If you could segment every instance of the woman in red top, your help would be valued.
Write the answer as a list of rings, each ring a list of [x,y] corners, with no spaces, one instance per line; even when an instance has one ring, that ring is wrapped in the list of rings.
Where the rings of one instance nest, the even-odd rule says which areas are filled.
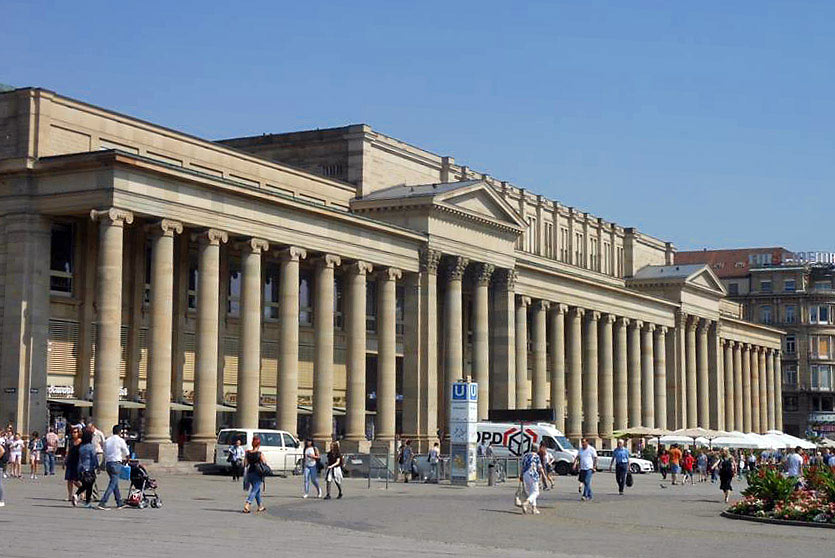
[[[670,455],[666,450],[662,448],[659,455],[659,468],[663,479],[666,480],[669,467],[670,459]]]
[[[688,451],[690,450],[685,450],[682,462],[684,473],[684,483],[686,484],[689,478],[690,485],[694,485],[693,473],[693,469],[695,462],[693,455]]]

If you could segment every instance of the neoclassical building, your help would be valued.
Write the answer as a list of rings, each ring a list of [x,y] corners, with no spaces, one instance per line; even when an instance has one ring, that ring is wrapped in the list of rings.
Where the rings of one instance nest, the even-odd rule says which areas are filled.
[[[219,426],[276,427],[326,442],[336,435],[354,449],[373,442],[388,447],[398,434],[414,439],[421,448],[445,434],[447,386],[468,375],[479,383],[479,416],[494,408],[554,408],[558,427],[574,440],[584,436],[607,446],[614,430],[634,425],[669,427],[697,426],[752,431],[781,428],[780,329],[745,321],[712,270],[706,265],[674,265],[672,244],[537,195],[360,125],[327,130],[208,141],[43,90],[29,87],[0,94],[0,390],[0,418],[22,430],[41,429],[58,416],[92,415],[103,429],[127,419],[142,430],[142,454],[166,462],[177,458],[177,441],[184,459],[209,460]]]

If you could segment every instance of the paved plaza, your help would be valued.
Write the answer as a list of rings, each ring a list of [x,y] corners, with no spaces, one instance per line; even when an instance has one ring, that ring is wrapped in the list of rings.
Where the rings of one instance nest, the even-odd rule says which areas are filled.
[[[5,481],[7,505],[0,513],[4,557],[77,556],[106,553],[121,556],[227,557],[248,547],[266,556],[299,556],[304,546],[325,553],[332,548],[340,557],[411,556],[429,553],[435,556],[643,556],[699,550],[702,555],[767,556],[831,556],[835,543],[835,530],[767,525],[720,518],[721,494],[714,484],[661,489],[658,475],[637,475],[635,485],[623,498],[616,494],[613,475],[602,472],[595,477],[595,502],[578,502],[576,478],[559,477],[556,491],[546,492],[540,499],[541,516],[523,516],[512,505],[514,486],[460,488],[409,483],[386,486],[375,482],[369,491],[366,481],[348,480],[344,499],[328,501],[301,499],[301,478],[270,478],[265,499],[268,513],[248,516],[240,513],[244,497],[239,484],[221,476],[171,475],[159,476],[164,509],[98,511],[72,508],[60,499],[66,494],[60,477],[31,481]]]

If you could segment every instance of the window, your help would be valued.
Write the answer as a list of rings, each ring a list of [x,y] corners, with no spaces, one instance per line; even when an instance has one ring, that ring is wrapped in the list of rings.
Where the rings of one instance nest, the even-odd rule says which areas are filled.
[[[287,433],[282,433],[284,443],[284,447],[292,448],[296,448],[299,446],[299,442],[291,435]]]
[[[624,265],[625,267],[624,258],[624,251],[623,247],[618,246],[617,249],[616,263],[617,267],[617,277],[624,277]]]
[[[830,314],[828,305],[814,305],[810,307],[810,323],[829,324],[830,320],[829,316]]]
[[[268,262],[265,267],[264,288],[264,320],[279,320],[279,265],[273,262]]]
[[[790,396],[786,395],[788,396],[784,396],[783,401],[784,405],[783,406],[785,411],[789,411],[793,412],[798,410],[798,396]]]
[[[788,279],[784,281],[784,292],[795,292],[796,290],[796,281],[793,279]]]
[[[527,216],[526,219],[527,223],[526,236],[526,244],[525,249],[530,252],[534,253],[538,253],[537,232],[537,227],[536,218],[533,216]]]
[[[197,294],[199,269],[198,266],[198,255],[196,251],[190,251],[189,256],[188,292],[188,309],[195,310],[197,305]]]
[[[810,387],[814,390],[828,391],[832,390],[832,365],[812,365],[810,368]]]
[[[601,272],[605,274],[611,274],[612,267],[612,263],[611,244],[605,241],[603,243],[603,250],[602,259]]]
[[[569,255],[568,240],[568,229],[564,227],[560,227],[560,236],[559,240],[560,250],[559,259],[563,262],[568,263],[570,254]]]
[[[812,335],[810,338],[810,356],[819,359],[832,359],[831,348],[831,337],[827,335]]]
[[[813,287],[815,291],[832,291],[832,285],[831,281],[815,281]]]
[[[343,174],[343,165],[336,163],[332,164],[326,164],[321,166],[321,170],[323,175],[327,177],[341,177]]]
[[[336,276],[334,279],[334,292],[333,296],[334,300],[334,328],[341,331],[344,327],[344,314],[343,310],[344,306],[344,299],[343,295],[344,291],[344,284],[342,276]]]
[[[554,228],[553,223],[547,222],[545,224],[545,256],[549,258],[554,258]]]
[[[404,305],[405,287],[401,286],[396,286],[396,335],[403,335],[405,330],[405,310]]]
[[[797,307],[794,305],[788,305],[785,309],[785,322],[791,324],[796,323],[797,319],[796,312],[797,314]]]
[[[313,282],[310,272],[301,272],[299,278],[299,322],[300,326],[313,326]]]
[[[768,324],[772,323],[772,307],[769,305],[763,305],[765,306],[760,306],[759,311],[759,322],[764,324]]]
[[[772,281],[770,280],[761,280],[760,283],[760,291],[765,293],[769,293],[772,292]]]
[[[729,295],[733,296],[738,295],[739,295],[739,284],[737,283],[730,283],[728,286]]]
[[[590,245],[590,267],[592,270],[599,271],[599,240],[595,238],[591,240]]]
[[[73,224],[53,224],[51,232],[50,257],[50,293],[66,296],[72,295],[73,289],[74,233]]]
[[[796,335],[786,335],[785,340],[785,352],[788,354],[796,354]]]
[[[369,281],[367,284],[366,293],[366,330],[369,332],[377,332],[377,283]]]
[[[582,233],[575,233],[574,238],[574,265],[578,266],[583,267],[585,266],[584,257],[584,253],[583,246],[584,238]]]
[[[229,263],[229,279],[227,295],[227,312],[230,317],[240,317],[240,312],[242,275],[240,267],[240,260],[236,258],[230,258]]]
[[[791,365],[793,366],[787,366],[784,370],[784,375],[783,382],[788,385],[792,386],[796,386],[798,381],[797,370],[797,366]]]

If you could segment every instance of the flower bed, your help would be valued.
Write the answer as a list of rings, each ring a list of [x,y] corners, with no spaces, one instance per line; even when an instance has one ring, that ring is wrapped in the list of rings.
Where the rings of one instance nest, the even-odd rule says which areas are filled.
[[[804,484],[799,488],[795,489],[796,479],[784,477],[777,469],[764,467],[749,479],[749,487],[742,493],[745,497],[727,509],[726,513],[736,516],[785,521],[835,525],[835,471],[828,467],[811,467],[804,471]]]

